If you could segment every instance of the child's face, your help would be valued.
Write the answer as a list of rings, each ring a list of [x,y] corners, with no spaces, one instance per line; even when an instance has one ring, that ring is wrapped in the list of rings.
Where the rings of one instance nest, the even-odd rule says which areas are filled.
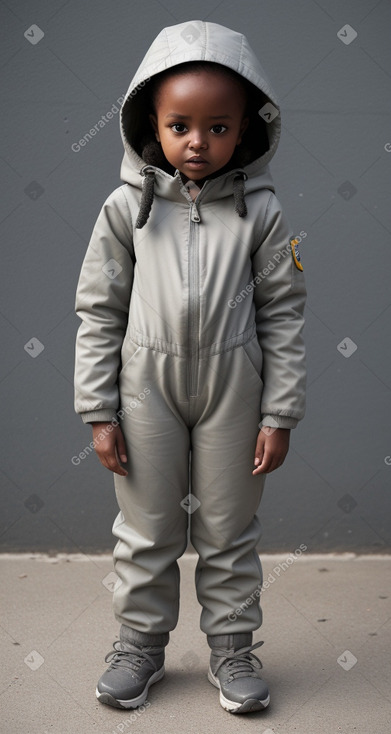
[[[223,73],[213,70],[205,70],[198,72],[189,72],[163,80],[159,88],[155,108],[156,114],[151,114],[150,119],[165,156],[171,165],[190,179],[201,181],[220,169],[228,163],[248,124],[248,118],[244,117],[246,101],[245,93],[241,86]]]

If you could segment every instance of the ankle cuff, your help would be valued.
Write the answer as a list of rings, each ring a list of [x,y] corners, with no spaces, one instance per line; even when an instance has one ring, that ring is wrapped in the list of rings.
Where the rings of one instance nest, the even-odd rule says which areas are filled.
[[[144,633],[122,624],[120,628],[120,641],[124,643],[137,644],[135,645],[142,646],[165,647],[169,641],[169,632],[157,634],[149,633]]]
[[[253,636],[252,632],[246,632],[242,633],[235,633],[228,635],[207,635],[207,641],[210,648],[212,649],[216,648],[231,649],[237,650],[243,647],[251,646]]]

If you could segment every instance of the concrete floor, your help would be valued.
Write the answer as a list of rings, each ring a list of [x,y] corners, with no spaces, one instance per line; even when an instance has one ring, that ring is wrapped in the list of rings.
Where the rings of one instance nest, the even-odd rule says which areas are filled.
[[[167,649],[165,678],[151,688],[147,706],[143,712],[127,712],[101,705],[95,698],[95,684],[106,666],[104,659],[118,633],[118,625],[112,616],[111,593],[114,580],[111,558],[100,556],[0,556],[2,609],[0,635],[2,658],[0,690],[1,719],[0,730],[6,734],[114,734],[139,732],[197,734],[253,732],[257,734],[389,734],[391,730],[391,557],[343,555],[303,556],[287,566],[284,555],[262,557],[265,581],[269,576],[270,586],[262,595],[264,622],[253,641],[266,640],[258,652],[271,693],[271,704],[265,711],[239,716],[230,715],[219,706],[217,690],[206,680],[209,652],[204,634],[199,631],[199,606],[194,593],[194,572],[196,557],[186,554],[180,561],[182,575],[180,620]]]

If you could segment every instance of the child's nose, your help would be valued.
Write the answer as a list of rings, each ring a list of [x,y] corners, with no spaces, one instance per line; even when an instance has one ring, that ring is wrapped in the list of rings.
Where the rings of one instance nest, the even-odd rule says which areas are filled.
[[[194,131],[192,135],[191,136],[189,144],[191,148],[196,150],[197,149],[205,148],[207,144],[206,141],[205,136],[199,131]]]

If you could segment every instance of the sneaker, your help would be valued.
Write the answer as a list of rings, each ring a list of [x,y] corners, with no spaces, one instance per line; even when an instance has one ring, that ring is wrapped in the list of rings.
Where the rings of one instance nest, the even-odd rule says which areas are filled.
[[[220,703],[223,708],[231,713],[243,713],[265,709],[271,701],[267,685],[260,676],[260,671],[262,667],[262,663],[251,651],[261,646],[263,641],[235,650],[233,649],[213,648],[211,652],[208,680],[220,690]]]
[[[96,690],[96,696],[100,702],[117,708],[132,709],[139,707],[144,703],[147,697],[149,687],[163,678],[165,670],[164,665],[165,652],[163,647],[141,646],[135,644],[116,641],[113,645],[114,650],[106,654],[105,661],[111,663],[109,667],[99,680]]]

